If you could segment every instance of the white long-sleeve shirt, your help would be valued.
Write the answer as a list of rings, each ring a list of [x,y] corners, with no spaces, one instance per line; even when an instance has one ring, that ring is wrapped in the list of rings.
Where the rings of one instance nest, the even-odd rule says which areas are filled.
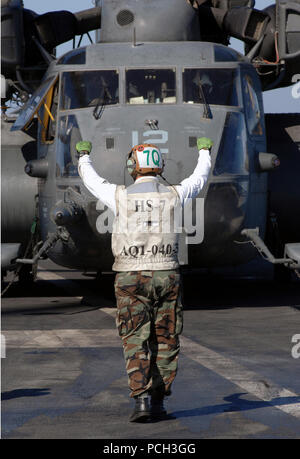
[[[115,195],[117,185],[109,183],[109,182],[97,174],[92,164],[91,158],[87,154],[79,158],[78,168],[79,174],[84,184],[89,191],[111,209],[116,216],[116,204]],[[204,186],[207,180],[211,166],[211,161],[210,154],[208,149],[201,149],[199,152],[198,162],[192,174],[178,185],[174,186],[180,198],[182,205],[184,205],[187,199],[196,197]],[[135,183],[138,183],[146,178],[149,180],[149,176],[145,177],[139,177]],[[154,180],[158,180],[158,177],[150,177]]]

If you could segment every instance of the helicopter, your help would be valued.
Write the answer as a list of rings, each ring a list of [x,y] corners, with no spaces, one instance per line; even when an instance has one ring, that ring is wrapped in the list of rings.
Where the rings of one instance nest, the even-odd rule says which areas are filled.
[[[290,86],[294,76],[300,73],[300,0],[289,2],[281,0],[261,11],[256,9],[254,0],[95,0],[95,7],[76,13],[57,11],[40,15],[24,8],[21,0],[1,0],[3,85],[1,126],[2,130],[2,275],[13,269],[25,282],[34,277],[38,260],[47,257],[59,265],[84,271],[110,271],[113,262],[110,243],[111,231],[99,232],[99,221],[111,221],[111,212],[95,199],[84,186],[78,174],[76,142],[89,139],[93,145],[91,156],[96,171],[110,182],[128,186],[131,180],[125,169],[127,153],[135,144],[148,143],[157,145],[164,156],[166,180],[175,185],[192,173],[197,161],[197,138],[203,136],[213,139],[211,171],[206,185],[197,198],[199,206],[193,201],[187,213],[185,231],[182,235],[179,254],[180,264],[191,269],[242,265],[261,255],[274,265],[290,271],[300,269],[300,208],[299,163],[300,119],[298,115],[264,116],[262,93],[271,89]],[[56,59],[55,47],[95,30],[96,42],[70,51]],[[245,55],[229,47],[230,36],[245,42]],[[17,116],[7,116],[7,108],[13,99],[21,106]],[[285,143],[278,141],[281,132]]]

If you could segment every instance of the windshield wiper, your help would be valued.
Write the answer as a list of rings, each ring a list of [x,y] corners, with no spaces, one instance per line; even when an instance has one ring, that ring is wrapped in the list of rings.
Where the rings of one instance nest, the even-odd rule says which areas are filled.
[[[99,96],[97,103],[94,110],[93,111],[93,115],[96,120],[99,120],[101,117],[103,113],[105,107],[108,101],[112,100],[112,97],[109,91],[108,90],[106,85],[104,86],[103,87],[103,97],[101,96]]]
[[[202,83],[200,79],[199,80],[197,83],[199,87],[199,94],[200,98],[204,105],[203,116],[203,118],[210,119],[212,119],[212,114],[209,106],[206,99],[204,92]]]

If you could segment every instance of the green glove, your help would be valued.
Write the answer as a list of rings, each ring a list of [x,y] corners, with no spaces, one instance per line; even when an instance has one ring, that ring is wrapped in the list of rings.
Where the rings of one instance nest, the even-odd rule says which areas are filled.
[[[81,141],[76,144],[76,149],[78,153],[85,152],[83,151],[90,153],[92,148],[92,143],[88,141]]]
[[[197,138],[197,144],[198,150],[204,149],[208,149],[210,150],[213,145],[213,143],[211,139],[210,138],[202,137],[201,138]]]

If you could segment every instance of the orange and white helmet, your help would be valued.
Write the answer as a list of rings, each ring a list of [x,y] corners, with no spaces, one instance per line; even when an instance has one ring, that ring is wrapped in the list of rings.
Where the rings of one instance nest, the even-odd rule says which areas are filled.
[[[144,175],[150,173],[154,173],[158,175],[162,173],[164,167],[164,163],[161,152],[158,147],[152,144],[141,144],[134,146],[128,155],[127,164],[127,168],[130,175],[134,178],[138,175]]]

